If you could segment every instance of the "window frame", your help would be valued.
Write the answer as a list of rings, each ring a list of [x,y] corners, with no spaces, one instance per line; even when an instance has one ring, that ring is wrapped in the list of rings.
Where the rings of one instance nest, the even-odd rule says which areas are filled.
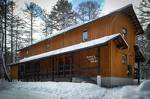
[[[88,41],[89,37],[88,35],[88,31],[86,30],[87,31],[83,31],[82,34],[82,40],[83,42]]]
[[[125,36],[128,34],[128,29],[124,27],[122,27],[121,33],[124,37]]]

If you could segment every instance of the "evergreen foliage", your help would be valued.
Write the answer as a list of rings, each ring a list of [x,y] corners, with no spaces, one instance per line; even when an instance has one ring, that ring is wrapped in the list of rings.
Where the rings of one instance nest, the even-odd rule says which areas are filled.
[[[52,20],[53,28],[57,30],[61,30],[66,28],[70,26],[75,24],[75,13],[72,8],[72,4],[70,3],[66,0],[58,0],[57,4],[54,6],[52,10],[50,15],[49,16],[50,19]]]
[[[31,45],[33,42],[33,18],[36,17],[40,17],[42,15],[43,11],[40,6],[39,6],[35,3],[33,2],[29,2],[31,3],[25,3],[26,9],[23,11],[30,15],[30,39]]]

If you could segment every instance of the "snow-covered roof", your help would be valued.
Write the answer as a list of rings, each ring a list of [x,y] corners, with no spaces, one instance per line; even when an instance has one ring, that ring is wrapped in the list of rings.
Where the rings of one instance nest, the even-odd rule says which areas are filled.
[[[23,59],[18,62],[21,63],[25,62],[39,59],[52,56],[65,53],[72,52],[74,51],[83,49],[92,47],[96,46],[100,46],[108,42],[117,38],[118,37],[122,38],[123,41],[126,46],[128,46],[128,45],[127,43],[121,35],[120,33],[116,34],[115,34],[107,36],[93,40],[85,42],[83,42],[79,44],[74,45],[62,48],[48,52],[40,54],[26,58]]]
[[[137,18],[132,7],[132,4],[130,4],[128,5],[123,7],[117,10],[116,10],[104,15],[92,20],[88,21],[84,23],[82,23],[72,26],[69,27],[60,31],[56,31],[58,32],[52,34],[49,36],[48,36],[45,38],[41,40],[40,40],[37,42],[28,46],[21,49],[18,50],[20,50],[24,49],[36,44],[45,40],[50,39],[54,37],[69,31],[76,28],[89,23],[99,19],[101,19],[105,17],[113,14],[117,12],[121,12],[120,11],[130,14],[129,13],[133,12],[133,15],[131,15],[133,19],[134,18],[136,23],[138,23],[137,26],[138,24],[138,28],[141,33],[143,32],[144,34],[142,27],[141,27]],[[130,11],[125,11],[128,10]]]

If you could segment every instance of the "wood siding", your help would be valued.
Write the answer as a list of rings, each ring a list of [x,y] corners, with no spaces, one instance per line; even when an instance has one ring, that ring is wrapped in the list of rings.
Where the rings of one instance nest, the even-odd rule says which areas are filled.
[[[11,78],[17,80],[18,78],[18,65],[13,65],[15,66],[11,66],[10,72],[11,76]]]
[[[67,71],[68,70],[60,72],[62,71],[59,69],[63,69],[66,67],[61,67],[59,66],[63,65],[67,66],[69,64],[72,73],[70,76],[72,76],[72,74],[76,75],[88,75],[88,74],[96,76],[96,75],[100,75],[103,77],[108,77],[110,76],[115,77],[133,77],[134,63],[135,65],[135,54],[134,49],[136,33],[137,32],[135,26],[132,21],[130,17],[121,13],[115,13],[114,15],[108,16],[101,19],[96,20],[92,22],[76,28],[62,34],[49,39],[43,41],[24,49],[20,51],[21,58],[27,57],[35,55],[65,47],[69,46],[83,42],[82,39],[82,32],[87,31],[89,35],[88,36],[88,40],[92,40],[98,38],[104,37],[104,36],[113,34],[120,33],[122,32],[122,28],[126,28],[128,31],[128,33],[124,38],[127,42],[130,48],[126,49],[121,49],[117,47],[114,41],[112,41],[107,44],[103,46],[95,47],[69,53],[55,56],[43,59],[33,62],[33,61],[26,63],[26,75],[27,79],[45,79],[49,79],[53,80],[53,78],[57,78],[57,77],[61,76],[65,77],[68,74]],[[97,60],[97,62],[91,62],[87,59],[88,57],[89,56],[95,56]],[[17,79],[17,73],[15,73],[17,69],[17,65],[15,69],[12,65],[11,71],[13,71],[12,74],[14,78],[16,77]],[[127,63],[122,63],[122,56],[123,54],[127,55]],[[132,70],[132,75],[130,76],[129,75],[129,65],[131,66]],[[39,71],[29,71],[33,68],[37,68],[38,65]],[[28,50],[28,54],[27,56],[27,52]],[[69,61],[70,63],[67,62]]]
[[[114,43],[115,42],[111,42],[111,48],[110,46],[111,52],[111,76],[120,77],[128,77],[128,65],[132,65],[132,74],[133,72],[133,71],[135,63],[135,53],[134,49],[136,33],[137,32],[135,28],[135,26],[129,16],[126,15],[122,13],[117,14],[119,15],[115,15],[114,19],[111,24],[112,27],[111,32],[112,33],[121,33],[122,28],[126,28],[128,32],[126,36],[124,37],[127,42],[129,46],[129,48],[124,50],[122,50],[118,49]],[[122,55],[125,54],[127,55],[127,64],[123,64],[122,61]],[[132,76],[133,78],[133,73]]]
[[[100,75],[103,77],[107,77],[111,75],[110,73],[112,72],[110,72],[111,66],[110,61],[111,63],[111,58],[110,53],[111,55],[110,50],[110,44],[109,42],[106,46],[100,47]]]
[[[100,20],[96,20],[94,21],[84,25],[71,30],[62,34],[46,40],[40,42],[27,48],[21,50],[20,52],[21,58],[27,57],[39,54],[49,51],[55,50],[61,48],[69,46],[83,42],[82,39],[82,33],[85,31],[89,32],[88,33],[88,38],[89,36],[88,40],[92,40],[98,38],[103,37],[110,34],[110,30],[109,26],[110,27],[108,23],[110,23],[112,18],[114,17],[112,16],[108,16],[110,17],[106,17]],[[27,53],[28,50],[28,55]]]

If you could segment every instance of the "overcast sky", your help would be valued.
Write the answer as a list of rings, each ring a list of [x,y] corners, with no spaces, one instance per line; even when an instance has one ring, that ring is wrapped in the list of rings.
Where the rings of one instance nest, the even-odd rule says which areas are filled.
[[[16,9],[15,7],[14,13],[21,16],[22,14],[22,9],[26,9],[25,8],[24,4],[28,2],[32,2],[31,1],[36,3],[44,9],[49,13],[54,5],[56,4],[57,0],[12,0],[16,2]],[[105,3],[104,8],[102,13],[106,14],[114,10],[122,7],[128,4],[133,4],[134,8],[135,7],[139,6],[139,4],[141,0],[105,0]],[[37,30],[36,28],[35,30],[37,31],[35,31],[36,33],[32,36],[39,39],[36,40],[44,38],[41,36],[42,30],[40,27],[39,29],[40,25]],[[36,23],[38,23],[37,20]],[[70,1],[72,0],[68,0]]]

